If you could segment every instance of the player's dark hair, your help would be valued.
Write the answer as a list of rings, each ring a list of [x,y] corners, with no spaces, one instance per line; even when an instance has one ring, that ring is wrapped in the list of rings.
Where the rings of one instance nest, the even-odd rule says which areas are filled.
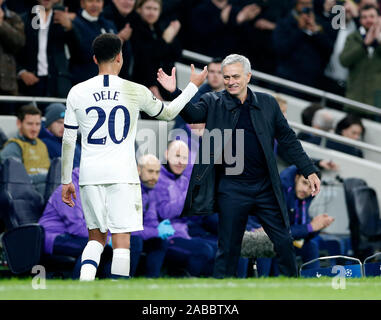
[[[38,115],[42,116],[42,113],[40,109],[39,109],[35,106],[31,104],[27,104],[29,105],[23,105],[22,108],[21,106],[17,112],[17,116],[18,120],[23,121],[26,115]]]
[[[116,56],[121,52],[122,44],[121,40],[117,35],[110,33],[106,33],[98,36],[94,39],[92,46],[93,52],[99,64],[100,63],[109,62],[115,59]]]

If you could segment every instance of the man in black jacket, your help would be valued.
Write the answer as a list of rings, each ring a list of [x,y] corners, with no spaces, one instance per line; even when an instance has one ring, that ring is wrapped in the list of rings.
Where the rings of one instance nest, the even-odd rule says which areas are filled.
[[[286,206],[282,190],[274,152],[274,139],[285,148],[285,157],[297,166],[311,184],[314,196],[320,191],[320,181],[317,175],[318,170],[306,154],[280,110],[279,106],[274,97],[260,92],[253,92],[247,87],[251,77],[251,68],[249,60],[245,57],[236,54],[227,56],[222,63],[225,90],[217,93],[206,93],[197,104],[188,103],[179,115],[188,123],[206,123],[206,127],[193,170],[182,215],[201,215],[219,212],[218,249],[215,263],[214,278],[234,277],[240,253],[242,240],[249,214],[255,214],[273,243],[279,259],[280,273],[287,276],[297,276],[297,268]],[[176,82],[173,71],[171,78],[159,69],[158,80],[170,93],[176,91]],[[222,136],[221,143],[217,143],[218,132]],[[234,166],[232,160],[234,156],[236,161]],[[213,131],[214,138],[210,139]],[[204,146],[210,146],[209,150]]]
[[[24,29],[26,40],[25,46],[20,52],[17,58],[18,77],[20,78],[20,90],[23,94],[33,96],[66,97],[72,85],[71,78],[68,69],[68,59],[65,52],[65,43],[70,42],[73,36],[71,25],[71,21],[67,12],[61,11],[57,12],[53,8],[55,1],[51,0],[46,1],[38,0],[40,6],[37,11],[29,12],[25,13],[22,17],[24,22]]]

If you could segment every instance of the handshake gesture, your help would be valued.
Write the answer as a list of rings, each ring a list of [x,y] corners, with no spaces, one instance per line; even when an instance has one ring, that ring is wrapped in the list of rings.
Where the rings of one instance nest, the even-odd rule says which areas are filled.
[[[162,85],[164,89],[171,93],[175,91],[176,89],[176,68],[174,67],[173,66],[172,71],[170,76],[168,75],[160,68],[157,73],[157,78],[158,82]],[[194,83],[197,87],[201,86],[204,82],[208,73],[206,65],[204,68],[200,73],[195,73],[195,68],[193,64],[191,64],[191,71],[190,82]]]

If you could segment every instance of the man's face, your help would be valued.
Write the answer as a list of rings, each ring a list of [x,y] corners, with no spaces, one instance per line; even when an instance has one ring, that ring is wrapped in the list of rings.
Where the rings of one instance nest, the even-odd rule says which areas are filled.
[[[360,140],[363,131],[361,126],[358,124],[352,124],[352,125],[342,131],[342,136],[352,139],[356,140]]]
[[[361,12],[360,19],[360,24],[368,31],[372,25],[373,26],[375,24],[378,18],[378,14],[376,10],[374,9],[370,9],[368,10],[364,10]]]
[[[88,12],[91,16],[96,17],[98,17],[102,11],[103,9],[103,0],[81,0],[81,7]]]
[[[53,6],[56,2],[57,1],[51,0],[39,0],[38,3],[45,8],[45,10],[49,11],[50,10],[51,10]]]
[[[17,124],[19,131],[20,134],[26,138],[30,140],[33,140],[37,138],[41,128],[41,116],[37,114],[37,115],[26,114],[23,121],[17,120]]]
[[[295,180],[295,193],[297,198],[301,200],[308,198],[312,194],[312,190],[310,182],[301,175],[296,175]]]
[[[224,85],[223,77],[222,76],[221,63],[212,63],[208,65],[208,70],[207,81],[213,90],[217,90],[221,88],[222,89]]]
[[[137,10],[138,12],[141,16],[144,21],[150,25],[151,25],[155,24],[158,20],[161,12],[161,9],[159,3],[155,1],[151,0],[150,0],[146,2],[145,2],[142,7],[141,7]]]
[[[55,121],[48,127],[48,130],[55,136],[59,138],[61,138],[63,137],[64,129],[64,119],[59,119]]]
[[[222,70],[225,88],[232,96],[239,97],[242,95],[246,94],[247,90],[247,86],[249,82],[251,77],[251,73],[245,74],[243,66],[241,63],[238,62],[233,64],[227,65]]]
[[[143,184],[149,188],[154,188],[155,186],[158,181],[160,172],[160,162],[156,161],[149,161],[143,166],[138,166],[140,179]]]
[[[185,144],[174,142],[169,146],[169,148],[167,151],[167,158],[168,164],[174,174],[181,175],[186,168],[188,163],[188,160],[189,152],[188,148]]]
[[[131,13],[133,11],[135,4],[135,0],[113,0],[114,3],[119,12],[123,15],[127,15]]]

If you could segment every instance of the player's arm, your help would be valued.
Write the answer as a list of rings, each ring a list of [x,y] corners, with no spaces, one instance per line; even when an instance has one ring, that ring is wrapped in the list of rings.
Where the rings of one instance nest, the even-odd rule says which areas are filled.
[[[196,73],[193,63],[191,66],[191,73],[190,82],[181,94],[175,99],[167,105],[153,98],[151,102],[148,102],[144,104],[145,109],[143,111],[159,120],[163,120],[170,121],[174,119],[191,99],[198,91],[198,87],[202,85],[206,78],[207,74],[207,70],[206,66],[201,73]],[[175,81],[175,69],[173,69],[171,77],[171,81]]]
[[[75,146],[77,137],[78,124],[72,105],[73,102],[70,93],[69,93],[67,101],[67,106],[65,114],[64,123],[64,131],[62,143],[62,163],[61,172],[62,194],[62,199],[64,203],[72,207],[75,205],[72,198],[76,199],[76,195],[74,186],[72,182],[72,176],[73,162],[75,150]]]

